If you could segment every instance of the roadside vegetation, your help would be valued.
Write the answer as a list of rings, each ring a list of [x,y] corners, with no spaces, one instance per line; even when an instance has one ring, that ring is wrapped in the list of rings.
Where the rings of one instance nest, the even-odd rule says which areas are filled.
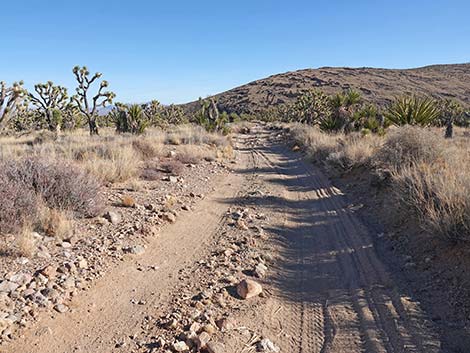
[[[291,133],[296,142],[307,154],[311,160],[323,164],[332,174],[344,176],[354,171],[369,173],[376,185],[390,187],[396,206],[408,210],[403,213],[404,220],[409,219],[410,213],[417,215],[423,229],[432,236],[436,236],[454,243],[466,243],[470,241],[470,196],[468,192],[470,185],[470,137],[468,129],[457,127],[454,139],[445,139],[441,129],[408,124],[401,126],[388,128],[383,137],[376,134],[363,134],[359,132],[346,133],[342,132],[330,133],[323,132],[317,127],[302,125],[291,126]]]
[[[36,84],[32,92],[27,91],[21,81],[10,86],[3,82],[0,86],[0,169],[0,234],[15,234],[17,239],[16,251],[19,255],[31,257],[34,253],[32,234],[36,232],[61,239],[67,238],[76,219],[102,216],[107,205],[103,195],[108,185],[125,183],[138,188],[140,181],[160,180],[163,174],[178,176],[189,166],[231,156],[232,149],[227,133],[228,115],[219,111],[214,99],[200,99],[198,109],[189,115],[180,107],[173,105],[165,106],[155,100],[144,104],[129,104],[115,103],[115,93],[109,90],[109,84],[99,72],[93,74],[85,67],[76,66],[72,71],[76,82],[76,94],[70,96],[65,87],[49,82]]]

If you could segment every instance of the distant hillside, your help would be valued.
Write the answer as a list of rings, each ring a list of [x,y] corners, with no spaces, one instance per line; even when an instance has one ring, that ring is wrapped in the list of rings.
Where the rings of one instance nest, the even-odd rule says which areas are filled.
[[[358,89],[362,94],[365,100],[385,106],[395,96],[414,93],[430,95],[439,98],[452,98],[460,101],[464,106],[470,107],[470,64],[450,64],[448,65],[436,65],[413,69],[348,68],[335,68],[327,67],[316,69],[306,69],[274,75],[247,84],[216,95],[220,109],[228,112],[251,113],[261,110],[271,105],[277,105],[293,101],[305,89],[319,88],[329,95],[350,88]],[[191,109],[195,108],[195,101],[186,105],[186,108]]]

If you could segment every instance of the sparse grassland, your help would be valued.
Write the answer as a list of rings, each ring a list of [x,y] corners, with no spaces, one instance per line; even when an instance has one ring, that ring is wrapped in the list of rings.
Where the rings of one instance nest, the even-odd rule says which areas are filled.
[[[351,134],[327,134],[314,127],[295,125],[291,130],[295,143],[303,149],[311,160],[324,163],[329,170],[343,174],[354,168],[362,168],[367,172],[379,175],[383,183],[391,183],[394,196],[400,206],[407,208],[419,216],[421,227],[430,234],[458,243],[470,241],[470,173],[470,141],[466,129],[457,129],[455,139],[445,139],[439,129],[407,126],[389,129],[386,136]]]
[[[161,172],[179,175],[186,165],[197,164],[204,160],[209,161],[228,156],[231,150],[230,143],[226,137],[213,133],[209,133],[199,127],[189,125],[175,127],[166,131],[155,129],[149,129],[143,135],[117,134],[110,129],[103,129],[101,136],[90,137],[85,130],[77,130],[59,135],[49,131],[35,133],[19,136],[1,137],[0,174],[0,232],[17,234],[19,253],[31,254],[30,249],[32,242],[27,232],[38,231],[63,240],[72,232],[74,218],[98,216],[103,212],[104,202],[102,196],[103,187],[115,183],[128,183],[139,189],[140,180],[153,180],[161,178]],[[122,203],[129,207],[130,201],[126,199]]]

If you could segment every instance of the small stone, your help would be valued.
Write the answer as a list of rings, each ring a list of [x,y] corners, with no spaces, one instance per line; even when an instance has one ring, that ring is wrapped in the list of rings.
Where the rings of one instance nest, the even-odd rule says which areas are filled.
[[[54,278],[56,276],[57,272],[56,268],[51,265],[48,265],[40,271],[41,274],[50,279],[50,278]]]
[[[170,183],[177,183],[178,179],[177,177],[173,176],[169,176],[168,179]]]
[[[231,330],[235,328],[235,324],[236,324],[234,320],[230,318],[223,318],[216,321],[216,323],[217,327],[222,331]]]
[[[184,341],[178,341],[173,344],[173,349],[177,352],[184,352],[189,351],[190,348],[189,347]]]
[[[256,267],[255,268],[254,272],[256,276],[256,277],[260,278],[264,278],[266,276],[267,266],[262,263],[258,263]]]
[[[202,349],[206,347],[207,343],[209,342],[211,338],[210,334],[206,332],[201,332],[203,333],[199,334],[195,342],[198,349]]]
[[[66,305],[62,304],[58,304],[54,306],[54,308],[57,312],[62,313],[64,313],[68,311],[69,309]]]
[[[263,338],[262,340],[258,342],[257,347],[257,348],[259,352],[264,352],[269,353],[267,352],[276,353],[280,352],[280,348],[273,343],[272,341],[266,338]]]
[[[171,223],[177,222],[176,221],[176,217],[173,213],[167,212],[165,212],[162,217],[163,217],[163,219]]]
[[[257,282],[250,279],[243,279],[237,286],[237,292],[239,296],[243,299],[248,299],[257,296],[262,293],[262,286],[258,283]]]
[[[113,224],[117,224],[121,222],[122,217],[121,216],[118,212],[110,211],[108,211],[104,216],[107,220]]]
[[[72,244],[69,242],[66,241],[62,242],[61,246],[63,247],[61,248],[68,249],[72,247]]]
[[[125,249],[125,251],[131,254],[138,255],[140,255],[144,253],[145,252],[145,248],[143,246],[139,245],[133,245],[135,246],[131,246]]]
[[[83,269],[87,269],[88,267],[88,263],[86,259],[81,259],[80,261],[79,259],[78,265],[77,263],[78,267],[78,268]]]

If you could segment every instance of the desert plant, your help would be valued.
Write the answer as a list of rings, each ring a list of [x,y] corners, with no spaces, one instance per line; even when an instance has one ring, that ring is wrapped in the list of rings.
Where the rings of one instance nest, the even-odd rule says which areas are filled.
[[[211,98],[205,99],[199,98],[199,109],[195,115],[196,122],[209,132],[221,132],[226,124],[227,124],[229,119],[227,114],[224,111],[222,114],[220,113],[215,100],[212,96]]]
[[[65,161],[57,160],[51,160],[39,157],[29,157],[15,161],[15,160],[7,162],[2,166],[3,172],[9,180],[19,184],[23,189],[31,191],[42,199],[48,207],[64,210],[73,211],[78,215],[85,216],[96,216],[101,210],[100,185],[93,177],[76,166]]]
[[[361,109],[362,98],[360,92],[353,89],[350,89],[342,93],[337,93],[329,98],[329,103],[332,113],[327,125],[331,130],[345,132],[351,132],[354,128],[354,116],[357,111]]]
[[[49,130],[60,130],[62,122],[62,116],[61,112],[70,104],[66,88],[58,85],[54,85],[52,81],[48,81],[47,83],[39,83],[34,86],[35,94],[31,92],[28,93],[28,97],[32,104],[36,106],[46,123]]]
[[[464,114],[464,110],[462,106],[458,101],[447,99],[439,103],[440,109],[440,116],[441,124],[445,126],[445,138],[453,138],[454,123],[461,121]]]
[[[444,149],[442,138],[432,131],[414,126],[403,126],[388,133],[382,147],[378,150],[375,158],[377,163],[380,168],[385,168],[393,170],[399,170],[417,163],[432,163],[437,160],[442,156]]]
[[[114,92],[106,91],[102,91],[108,86],[108,82],[104,80],[101,82],[97,92],[91,99],[88,96],[91,85],[103,75],[99,72],[90,77],[90,73],[86,67],[75,66],[73,70],[78,86],[76,89],[77,94],[72,97],[73,101],[76,103],[82,114],[86,116],[89,128],[90,135],[99,135],[99,127],[97,123],[97,110],[100,106],[104,107],[107,103],[112,104],[112,101],[115,96]]]
[[[305,92],[297,98],[290,111],[291,119],[296,122],[305,123],[310,125],[329,119],[331,112],[329,105],[329,97],[319,90],[311,90]]]
[[[389,107],[385,113],[385,117],[393,124],[397,126],[408,125],[428,126],[436,122],[441,113],[437,103],[434,99],[427,97],[421,97],[413,95],[411,96],[404,96],[400,98],[396,98],[394,102]]]
[[[149,125],[149,120],[141,106],[137,104],[134,104],[129,106],[121,104],[118,104],[113,112],[113,118],[116,128],[116,132],[123,133],[142,134]]]
[[[173,125],[178,125],[186,123],[187,121],[184,111],[181,107],[173,104],[167,106],[163,106],[158,120],[156,125],[162,128],[167,128]]]
[[[4,81],[0,81],[0,128],[5,127],[12,111],[19,102],[23,99],[25,95],[25,91],[22,86],[23,85],[23,81],[13,83],[12,87],[8,87]]]

